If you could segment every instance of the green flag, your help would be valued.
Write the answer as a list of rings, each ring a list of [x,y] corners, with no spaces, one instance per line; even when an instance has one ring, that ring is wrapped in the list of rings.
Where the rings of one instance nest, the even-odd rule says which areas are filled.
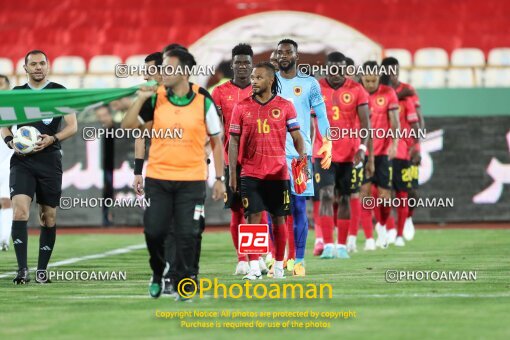
[[[0,126],[8,126],[17,125],[49,118],[61,116],[72,113],[78,113],[86,109],[105,104],[120,98],[132,95],[137,91],[140,86],[152,86],[158,84],[154,81],[128,88],[102,89],[57,89],[45,91],[24,90],[6,91],[0,91]]]

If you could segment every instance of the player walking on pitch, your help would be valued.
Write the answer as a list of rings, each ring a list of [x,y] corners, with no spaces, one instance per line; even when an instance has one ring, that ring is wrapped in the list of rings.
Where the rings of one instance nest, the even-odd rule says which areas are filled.
[[[370,94],[369,98],[372,128],[383,131],[386,136],[390,130],[394,138],[378,137],[379,133],[376,134],[366,164],[366,175],[361,190],[362,200],[371,195],[371,187],[373,183],[377,188],[377,196],[388,201],[391,197],[392,179],[394,173],[391,161],[396,155],[398,142],[397,133],[399,128],[398,109],[398,102],[395,91],[391,87],[381,84],[379,80],[379,75],[366,72],[362,77],[362,83],[364,87]],[[378,237],[374,245],[383,248],[387,247],[386,223],[390,215],[391,207],[387,206],[375,207],[381,212],[375,216],[379,216],[376,226]],[[372,214],[373,210],[362,206],[361,217],[361,222],[364,229],[367,240],[373,240]],[[372,69],[378,65],[375,61],[368,61],[363,65],[365,69],[371,68]],[[373,242],[367,243],[365,249],[368,250],[375,250]]]
[[[302,137],[305,144],[305,153],[310,156],[308,160],[309,172],[313,174],[311,158],[312,153],[311,132],[311,108],[317,117],[318,128],[324,142],[319,153],[322,157],[321,167],[329,168],[331,161],[331,154],[332,142],[326,138],[329,125],[325,106],[318,81],[314,78],[298,71],[297,66],[298,56],[298,44],[290,39],[284,39],[277,44],[277,57],[280,71],[276,75],[281,84],[281,96],[291,102],[295,107]],[[294,186],[291,186],[292,194],[291,209],[293,224],[289,230],[294,233],[296,252],[295,264],[292,273],[297,276],[305,276],[304,256],[308,231],[308,222],[306,210],[306,197],[314,196],[314,189],[311,176],[307,182],[307,189],[301,194],[294,193]],[[292,138],[288,135],[286,145],[287,165],[292,178],[291,161],[299,155],[292,142]],[[289,254],[289,260],[291,260],[293,254]],[[286,266],[289,269],[289,261]]]
[[[332,166],[328,169],[319,168],[320,190],[320,224],[325,245],[321,258],[325,259],[338,258],[349,258],[347,251],[346,244],[351,214],[350,195],[359,189],[358,169],[364,160],[370,135],[366,134],[363,140],[357,136],[360,127],[367,132],[370,127],[368,105],[368,95],[361,85],[352,80],[347,78],[340,72],[334,74],[334,67],[338,67],[339,71],[346,63],[345,56],[339,52],[333,52],[328,55],[327,64],[330,68],[331,72],[319,82],[325,99],[328,115],[328,119],[332,127],[342,132],[346,131],[353,134],[347,138],[339,138],[332,141],[333,145]],[[338,244],[335,252],[333,238],[334,225],[333,205],[334,199],[338,200],[338,214],[337,218],[338,236]]]
[[[228,148],[230,136],[229,133],[229,128],[232,117],[233,110],[236,104],[251,95],[252,91],[250,77],[253,66],[253,52],[251,46],[246,44],[239,44],[232,49],[232,67],[234,75],[233,79],[215,87],[212,93],[213,98],[223,119],[225,130],[224,142],[225,160],[225,176],[228,184],[229,178],[229,171]],[[225,207],[231,210],[230,230],[235,249],[236,249],[238,261],[234,275],[246,275],[249,271],[249,264],[245,255],[241,254],[237,251],[238,245],[238,225],[245,223],[244,214],[240,194],[232,191],[229,185],[224,199]],[[249,254],[250,260],[255,260],[260,257],[256,254]],[[241,167],[237,164],[237,178],[239,183]],[[239,188],[240,183],[236,184]]]
[[[238,159],[241,166],[241,186],[240,190],[244,209],[250,224],[256,224],[260,222],[262,212],[266,210],[271,214],[272,225],[275,247],[274,278],[284,278],[283,261],[286,241],[285,216],[290,213],[289,175],[286,162],[286,136],[289,131],[294,146],[300,158],[306,157],[303,139],[299,131],[299,125],[293,105],[288,101],[277,95],[278,91],[278,83],[273,66],[267,62],[256,65],[251,74],[251,80],[253,95],[239,102],[234,109],[230,126],[229,160],[230,168],[230,186],[233,192],[237,192],[237,163]],[[250,271],[243,279],[252,280],[261,279],[262,275],[258,260],[250,260]]]

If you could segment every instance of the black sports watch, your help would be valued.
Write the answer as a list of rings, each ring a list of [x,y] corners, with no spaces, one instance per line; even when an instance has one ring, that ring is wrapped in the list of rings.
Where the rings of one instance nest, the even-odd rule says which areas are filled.
[[[225,176],[219,176],[215,177],[216,180],[218,181],[225,182]]]

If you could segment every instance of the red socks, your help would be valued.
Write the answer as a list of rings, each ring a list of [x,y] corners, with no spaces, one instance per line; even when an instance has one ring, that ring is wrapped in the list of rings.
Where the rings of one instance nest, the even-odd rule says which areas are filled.
[[[388,218],[387,222],[386,227],[387,230],[394,229],[396,228],[395,224],[395,220],[393,216],[391,214]]]
[[[295,249],[294,234],[293,219],[292,215],[288,215],[286,220],[287,230],[287,237],[285,237],[286,240],[288,236],[288,251],[287,258],[290,259],[294,259],[295,257]],[[276,246],[277,250],[278,252],[278,242],[275,237],[275,239]]]
[[[314,201],[313,204],[313,214],[315,233],[315,237],[318,238],[323,238],[322,229],[320,223],[320,213],[319,215],[320,207],[320,201]]]
[[[338,235],[338,244],[341,245],[346,245],[346,244],[348,233],[350,222],[350,220],[345,220],[339,219],[338,221],[337,219]]]
[[[244,224],[245,222],[244,215],[242,209],[236,211],[232,210],[231,211],[230,231],[231,233],[232,239],[235,247],[238,259],[238,261],[246,261],[246,255],[244,254],[240,254],[237,252],[239,239],[238,232],[238,228],[239,224]]]
[[[372,213],[373,209],[367,209],[363,207],[362,206],[361,213],[361,224],[363,228],[365,235],[366,239],[373,238],[373,234]]]
[[[348,234],[353,236],[357,236],[358,231],[358,227],[360,220],[361,210],[361,206],[360,199],[358,198],[351,198],[350,201],[351,212],[350,210],[351,217],[350,220],[349,230]]]
[[[408,215],[408,208],[407,201],[408,193],[406,192],[398,192],[397,191],[396,196],[400,201],[401,202],[399,207],[397,207],[397,219],[398,217],[397,226],[397,237],[401,237],[403,236],[403,232],[405,221]]]
[[[284,261],[285,247],[287,240],[287,228],[285,224],[279,225],[277,225],[273,224],[273,234],[275,246],[275,251],[274,256],[276,261]],[[291,258],[290,255],[289,258]]]
[[[325,245],[326,244],[330,244],[334,243],[333,237],[334,225],[334,220],[332,216],[320,216],[322,232]]]

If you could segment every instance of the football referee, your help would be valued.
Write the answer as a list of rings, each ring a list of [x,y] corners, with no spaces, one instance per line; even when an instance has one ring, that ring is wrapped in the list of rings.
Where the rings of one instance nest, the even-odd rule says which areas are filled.
[[[221,122],[212,100],[202,93],[194,92],[188,81],[189,72],[196,63],[193,56],[188,52],[181,49],[175,49],[165,54],[163,62],[164,71],[162,76],[163,82],[157,89],[144,87],[139,90],[137,98],[122,121],[122,128],[137,128],[142,121],[145,126],[152,122],[151,130],[159,132],[151,140],[145,183],[145,193],[150,202],[144,216],[144,232],[150,257],[149,261],[153,273],[149,289],[149,295],[155,298],[160,296],[164,288],[163,278],[165,269],[164,243],[169,232],[175,238],[176,254],[174,263],[176,276],[174,284],[176,289],[183,279],[196,279],[196,261],[199,255],[201,226],[204,216],[204,208],[207,167],[204,147],[208,137],[210,139],[217,178],[213,188],[213,200],[223,199],[225,188],[223,173],[223,153],[221,137]],[[171,138],[166,133],[169,129],[172,133]],[[169,138],[155,138],[164,135]],[[178,72],[169,73],[172,69]]]
[[[25,284],[30,281],[27,262],[27,224],[29,216],[29,208],[35,194],[39,208],[40,233],[39,246],[39,255],[37,268],[36,283],[49,283],[46,271],[54,246],[56,237],[56,207],[60,201],[62,182],[62,156],[60,142],[74,135],[77,131],[77,122],[75,114],[69,114],[62,117],[44,119],[36,122],[16,126],[34,126],[41,134],[40,139],[33,153],[24,156],[16,152],[11,156],[10,171],[10,195],[13,207],[12,237],[18,265],[18,273],[12,281],[16,284]],[[28,82],[21,86],[14,87],[14,90],[26,89],[39,90],[62,89],[66,87],[48,80],[49,62],[45,52],[38,50],[32,50],[26,54],[24,68],[28,76]],[[1,133],[3,138],[8,147],[13,148],[13,136],[11,128],[3,127]],[[61,120],[65,121],[66,126],[60,131]]]

